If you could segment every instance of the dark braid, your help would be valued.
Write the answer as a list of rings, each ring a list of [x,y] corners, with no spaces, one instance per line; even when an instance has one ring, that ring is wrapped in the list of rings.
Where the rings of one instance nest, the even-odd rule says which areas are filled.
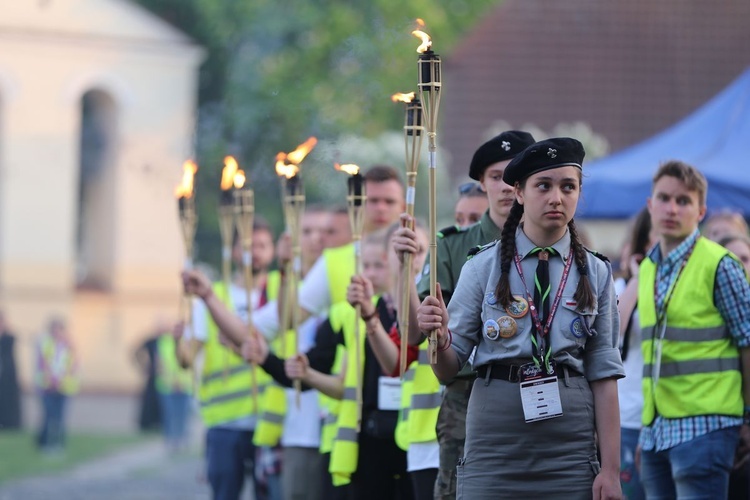
[[[595,296],[588,276],[587,253],[578,236],[575,224],[572,218],[568,224],[571,240],[571,247],[580,277],[574,296],[579,311],[588,310],[592,309],[595,304]]]
[[[513,300],[510,288],[510,268],[515,255],[516,249],[515,233],[518,226],[524,213],[524,207],[515,200],[513,205],[502,229],[500,242],[501,250],[501,259],[500,263],[501,275],[496,287],[495,294],[498,303],[507,309]]]

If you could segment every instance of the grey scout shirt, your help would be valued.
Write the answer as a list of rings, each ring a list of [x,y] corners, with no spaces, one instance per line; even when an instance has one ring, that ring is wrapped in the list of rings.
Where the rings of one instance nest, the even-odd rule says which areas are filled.
[[[589,381],[625,377],[618,346],[619,340],[619,316],[610,265],[592,254],[587,253],[588,274],[596,297],[596,306],[590,310],[579,311],[573,298],[580,276],[574,261],[550,330],[552,359],[584,374]],[[448,306],[450,329],[453,335],[452,345],[463,366],[476,345],[477,350],[473,362],[474,368],[493,363],[513,364],[518,365],[530,362],[532,358],[532,344],[531,339],[532,321],[530,312],[516,320],[518,329],[514,337],[491,340],[486,336],[485,325],[488,320],[495,320],[508,315],[504,308],[494,300],[494,291],[500,276],[500,245],[494,245],[480,252],[465,265],[452,300]],[[519,227],[516,233],[516,245],[528,291],[533,296],[534,276],[538,258],[529,254],[535,246]],[[570,236],[567,231],[565,236],[552,246],[558,253],[549,259],[551,289],[550,305],[554,299],[562,276],[566,257],[570,259]],[[528,298],[524,285],[516,269],[515,264],[511,263],[510,278],[511,291],[514,296]],[[587,323],[589,332],[573,327],[573,323],[579,318]]]

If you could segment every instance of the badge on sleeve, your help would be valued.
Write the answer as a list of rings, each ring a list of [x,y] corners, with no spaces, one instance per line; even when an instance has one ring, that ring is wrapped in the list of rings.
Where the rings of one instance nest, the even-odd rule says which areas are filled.
[[[497,323],[499,326],[499,333],[500,337],[505,339],[513,337],[517,333],[518,327],[516,321],[512,317],[508,316],[503,316],[498,319]]]
[[[492,292],[488,292],[485,296],[485,300],[487,304],[491,305],[495,305],[497,302],[497,298],[496,298],[494,293]]]
[[[485,322],[484,327],[484,333],[486,337],[490,340],[497,340],[500,334],[500,328],[498,324],[495,320],[490,319]]]
[[[580,317],[576,317],[570,324],[570,329],[572,333],[575,337],[580,338],[584,335],[584,329],[582,321]]]
[[[510,317],[518,319],[523,317],[527,314],[529,309],[529,305],[527,301],[522,297],[513,296],[514,301],[510,303],[507,309],[507,312]]]

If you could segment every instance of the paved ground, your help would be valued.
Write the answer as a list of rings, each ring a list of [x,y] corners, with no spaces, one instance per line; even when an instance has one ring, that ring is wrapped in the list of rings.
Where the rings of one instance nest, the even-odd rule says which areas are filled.
[[[127,448],[59,475],[28,478],[4,483],[0,488],[0,500],[210,500],[210,489],[203,479],[203,463],[200,454],[203,430],[194,418],[195,425],[191,428],[191,449],[183,455],[170,456],[159,439],[150,440]],[[77,396],[70,409],[70,428],[90,432],[133,432],[137,405],[135,397],[113,396]],[[25,420],[27,428],[33,428],[36,416],[33,398],[25,398]],[[246,488],[246,499],[252,499],[250,488]]]

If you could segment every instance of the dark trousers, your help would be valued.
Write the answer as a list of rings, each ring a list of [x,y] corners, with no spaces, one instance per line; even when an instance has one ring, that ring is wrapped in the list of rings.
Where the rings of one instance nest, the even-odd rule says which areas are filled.
[[[246,476],[253,477],[255,465],[255,447],[252,441],[254,432],[247,430],[238,430],[226,428],[211,428],[207,430],[206,441],[207,476],[213,493],[213,500],[238,500],[242,492]],[[255,482],[256,498],[263,498],[258,491],[257,481]]]
[[[384,499],[403,500],[413,500],[412,487],[406,472],[406,453],[397,446],[393,439],[384,439],[372,437],[362,433],[359,439],[359,447],[357,471],[352,477],[352,485],[354,498],[358,500],[380,500]]]
[[[323,477],[323,481],[321,497],[327,500],[348,500],[352,499],[351,488],[350,484],[342,486],[334,486],[332,480],[332,476],[329,471],[330,459],[330,452],[320,455],[322,456],[321,465],[321,476]]]
[[[434,500],[434,494],[435,484],[438,472],[438,468],[433,468],[414,471],[409,473],[414,493],[414,500]]]
[[[37,441],[40,448],[62,448],[65,443],[65,412],[67,396],[55,391],[46,391],[41,393],[41,400],[43,412],[42,424],[40,430]]]

